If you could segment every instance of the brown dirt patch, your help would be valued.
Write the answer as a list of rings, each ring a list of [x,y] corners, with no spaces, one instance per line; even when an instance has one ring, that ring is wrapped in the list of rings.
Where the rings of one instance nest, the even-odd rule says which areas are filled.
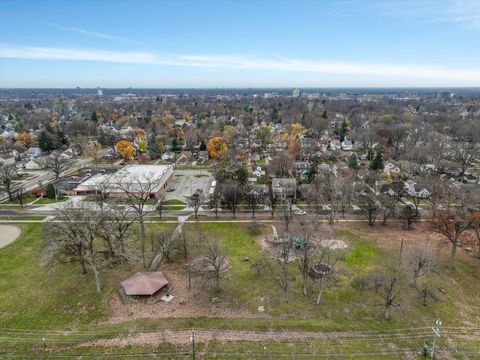
[[[179,318],[202,317],[231,318],[265,318],[270,316],[263,314],[253,314],[242,309],[234,308],[222,298],[222,293],[216,295],[209,289],[201,286],[201,280],[195,277],[192,278],[192,288],[188,290],[188,277],[187,272],[183,269],[183,265],[174,263],[175,264],[161,264],[161,270],[167,278],[171,286],[169,293],[175,297],[173,300],[168,303],[161,301],[151,305],[140,302],[132,304],[123,304],[116,293],[110,301],[111,312],[112,312],[110,319],[105,322],[108,324],[115,324],[135,320],[149,318]],[[212,303],[212,297],[218,297],[218,302]],[[179,303],[185,299],[185,304]]]

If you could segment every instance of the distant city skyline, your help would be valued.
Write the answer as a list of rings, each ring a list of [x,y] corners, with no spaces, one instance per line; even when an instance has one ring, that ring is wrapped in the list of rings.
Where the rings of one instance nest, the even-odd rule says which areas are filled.
[[[70,88],[74,87],[105,88],[235,88],[369,87],[475,87],[480,85],[480,0],[401,1],[289,1],[285,0],[237,1],[90,1],[49,1],[5,0],[0,5],[2,20],[0,27],[0,87]]]

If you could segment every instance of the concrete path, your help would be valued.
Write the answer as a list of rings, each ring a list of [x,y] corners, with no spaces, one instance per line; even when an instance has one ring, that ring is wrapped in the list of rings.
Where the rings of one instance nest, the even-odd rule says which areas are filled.
[[[10,225],[0,225],[0,249],[8,245],[17,239],[21,232],[20,228],[16,226]]]

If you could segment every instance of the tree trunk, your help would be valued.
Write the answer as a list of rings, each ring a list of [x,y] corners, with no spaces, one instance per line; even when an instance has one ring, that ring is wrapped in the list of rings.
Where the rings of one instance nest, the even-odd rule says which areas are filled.
[[[98,293],[101,293],[102,291],[102,287],[100,275],[99,271],[96,269],[96,265],[93,269],[93,270],[95,277],[96,289]]]
[[[79,259],[81,268],[81,273],[86,275],[87,271],[84,258],[83,259],[83,255],[80,255]]]
[[[316,305],[319,305],[321,301],[323,292],[325,287],[324,281],[325,281],[323,277],[322,277],[320,281],[320,289],[317,299],[316,303],[318,304]]]
[[[458,244],[458,240],[456,240],[456,241],[452,243],[452,247],[450,257],[448,262],[448,266],[449,270],[452,270],[453,268],[454,260],[456,253]]]
[[[145,229],[143,216],[142,214],[139,218],[140,225],[141,229],[141,248],[143,264],[144,268],[146,268],[145,251]]]
[[[391,319],[390,318],[390,311],[391,305],[386,305],[385,307],[384,318],[387,320]]]

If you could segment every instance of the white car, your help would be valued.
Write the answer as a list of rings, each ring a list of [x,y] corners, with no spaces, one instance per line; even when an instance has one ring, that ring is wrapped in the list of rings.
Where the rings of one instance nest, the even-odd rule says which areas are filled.
[[[293,211],[294,215],[305,215],[307,214],[306,211],[299,209]]]

